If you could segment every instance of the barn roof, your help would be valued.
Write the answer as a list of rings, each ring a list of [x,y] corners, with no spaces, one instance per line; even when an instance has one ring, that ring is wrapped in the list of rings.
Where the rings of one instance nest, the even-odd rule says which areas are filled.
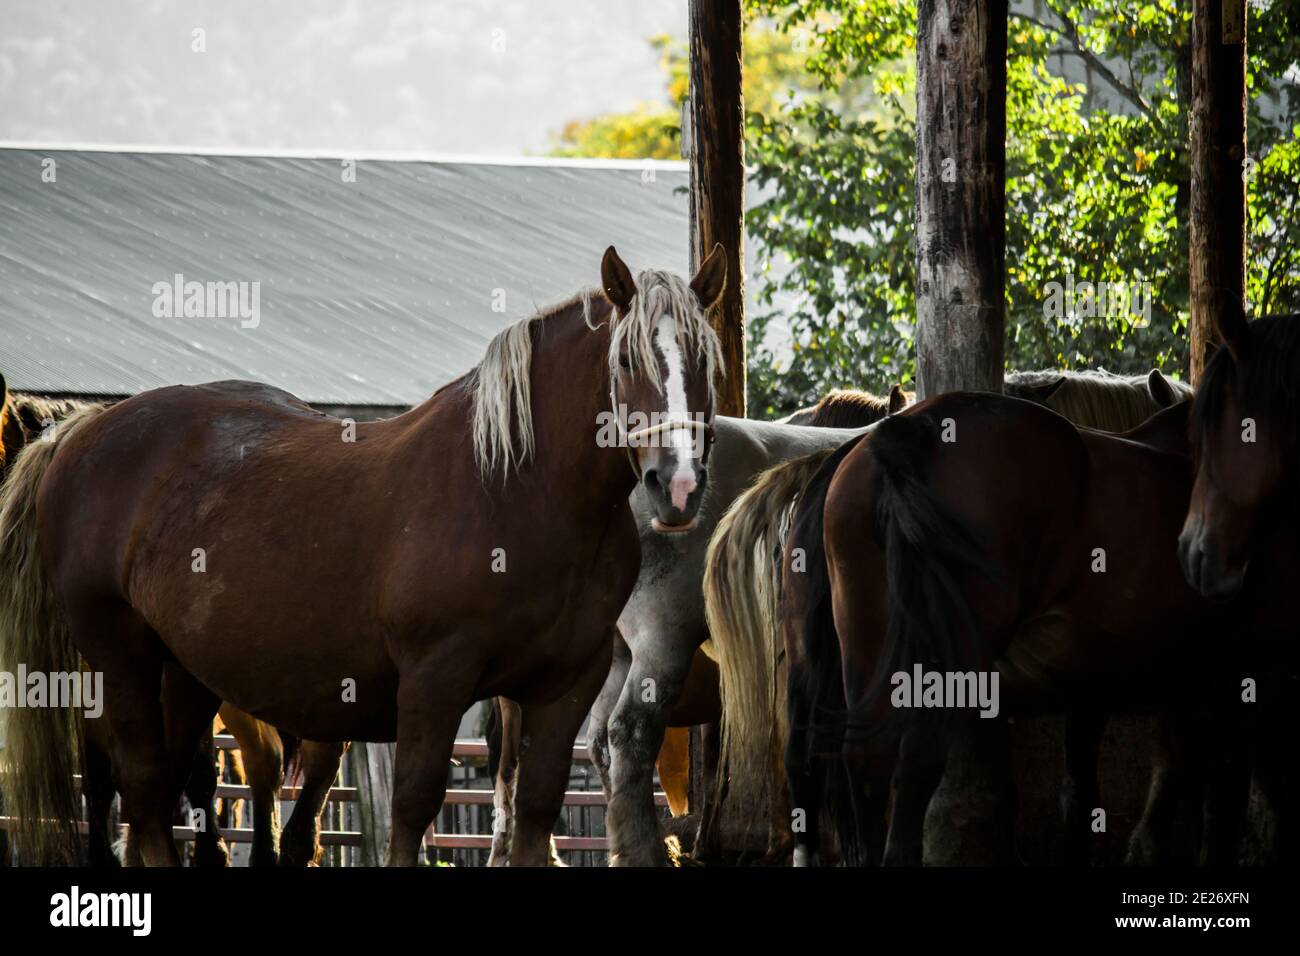
[[[688,234],[685,163],[375,159],[355,160],[355,182],[344,181],[344,158],[21,147],[0,148],[0,369],[14,389],[53,393],[125,395],[161,385],[238,378],[269,382],[317,404],[402,406],[418,402],[477,363],[489,338],[511,321],[598,283],[600,255],[611,242],[631,266],[686,270]],[[257,282],[260,317],[255,328],[238,318],[156,317],[155,283],[173,284],[178,273],[187,282]]]

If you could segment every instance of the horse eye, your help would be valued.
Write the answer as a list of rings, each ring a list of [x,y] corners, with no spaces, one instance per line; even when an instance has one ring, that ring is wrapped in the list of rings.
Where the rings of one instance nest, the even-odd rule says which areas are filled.
[[[620,368],[624,370],[630,370],[631,365],[628,356],[620,354],[619,363]]]

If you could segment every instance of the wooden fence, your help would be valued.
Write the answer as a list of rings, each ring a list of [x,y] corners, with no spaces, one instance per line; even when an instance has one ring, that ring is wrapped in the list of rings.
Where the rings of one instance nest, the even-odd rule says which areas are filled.
[[[333,865],[374,864],[381,860],[387,832],[387,819],[373,819],[369,840],[366,835],[365,809],[382,810],[377,816],[386,816],[386,794],[391,785],[391,751],[380,750],[381,760],[366,760],[364,746],[353,746],[351,774],[360,779],[348,784],[337,778],[327,797],[320,840]],[[488,787],[454,786],[455,779],[448,786],[443,810],[425,836],[426,849],[435,851],[476,851],[477,862],[485,861],[492,842],[490,823],[494,792]],[[585,834],[560,833],[555,836],[556,849],[563,855],[582,854],[584,862],[602,864],[608,845],[602,829],[606,799],[603,789],[568,789],[563,800],[566,810],[584,810]],[[484,739],[457,739],[452,753],[461,767],[487,762],[488,746]],[[489,822],[486,832],[457,832],[455,808],[480,807],[486,811],[479,815]],[[250,819],[252,791],[248,785],[220,782],[215,793],[219,799],[245,802],[244,819]],[[253,829],[245,827],[220,827],[219,831],[228,844],[252,844]],[[581,776],[591,758],[585,745],[574,745],[573,758],[576,771],[570,777]],[[238,751],[238,743],[229,733],[214,736],[216,748],[227,751]],[[177,826],[172,829],[177,841],[194,841],[195,831],[191,826]],[[301,788],[287,784],[280,792],[280,801],[295,802]],[[657,807],[667,807],[666,795],[657,791],[654,796]],[[353,826],[331,825],[331,821],[342,821],[352,817]],[[0,829],[9,829],[10,818],[0,816]],[[561,822],[566,829],[575,829],[570,820]],[[340,852],[335,848],[356,848],[355,852]],[[78,822],[83,835],[87,830],[86,822]],[[468,773],[461,775],[462,781],[475,779]],[[346,761],[340,779],[348,773]],[[601,818],[595,826],[596,810]]]

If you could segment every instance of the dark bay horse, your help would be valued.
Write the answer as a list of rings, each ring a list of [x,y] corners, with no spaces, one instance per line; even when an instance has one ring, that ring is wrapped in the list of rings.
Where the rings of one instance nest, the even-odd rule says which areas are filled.
[[[610,675],[593,709],[589,735],[594,762],[610,801],[608,817],[612,864],[651,865],[667,862],[652,793],[652,775],[666,727],[701,722],[705,712],[720,706],[717,670],[696,648],[711,648],[702,592],[706,547],[722,515],[760,472],[789,459],[838,446],[857,430],[903,408],[910,398],[896,383],[885,397],[847,389],[835,390],[777,424],[719,416],[717,423],[717,460],[694,534],[669,538],[655,533],[649,519],[638,517],[642,546],[642,566],[638,581],[622,613]],[[1126,431],[1160,408],[1186,396],[1191,390],[1153,370],[1148,375],[1120,376],[1097,371],[1042,371],[1010,373],[1005,382],[1008,391],[1052,406],[1074,422]],[[773,830],[767,858],[783,857],[790,839],[784,819]],[[715,828],[701,825],[695,856],[709,856]],[[497,780],[499,805],[508,803],[509,782]],[[637,501],[642,489],[633,494],[635,514],[649,514]],[[695,808],[708,823],[713,807]],[[494,847],[505,843],[506,834],[498,830]],[[687,692],[694,687],[704,691],[690,700]],[[505,826],[509,814],[499,813],[498,820]],[[749,724],[745,730],[768,734]],[[693,703],[709,706],[682,708]]]
[[[1192,485],[1185,436],[1188,405],[1180,403],[1126,436],[1083,430],[1034,405],[995,395],[954,393],[919,404],[829,456],[802,491],[785,555],[781,612],[791,661],[790,724],[808,731],[791,735],[786,757],[793,805],[805,810],[807,829],[795,838],[809,858],[818,852],[817,812],[822,796],[833,807],[848,858],[919,864],[924,812],[945,768],[952,740],[963,738],[996,765],[1005,756],[999,739],[1006,714],[1067,710],[1231,706],[1238,688],[1222,643],[1230,609],[1204,601],[1182,578],[1172,549]],[[897,690],[918,672],[952,682],[980,678],[999,690],[992,719],[940,697],[927,705]],[[845,772],[826,785],[824,752],[843,751]],[[898,774],[887,841],[884,808],[895,769]],[[1230,825],[1215,844],[1220,862],[1230,851]],[[794,549],[804,549],[807,572],[793,573]],[[1007,767],[992,767],[1003,775],[1002,803],[1011,804]]]
[[[1238,626],[1265,637],[1258,667],[1258,702],[1249,740],[1254,766],[1254,794],[1270,840],[1261,842],[1260,861],[1294,861],[1300,853],[1300,832],[1295,823],[1300,804],[1300,772],[1294,758],[1294,740],[1298,728],[1296,675],[1300,645],[1294,638],[1300,623],[1300,607],[1294,597],[1300,575],[1300,361],[1300,314],[1247,321],[1239,301],[1226,296],[1217,302],[1216,325],[1222,344],[1208,362],[1193,407],[1192,434],[1195,480],[1178,546],[1179,560],[1189,583],[1206,595],[1236,595],[1243,614]]]
[[[1237,592],[1245,583],[1247,566],[1270,519],[1292,520],[1300,486],[1300,461],[1296,460],[1300,436],[1300,314],[1247,321],[1239,302],[1223,298],[1216,323],[1222,343],[1207,364],[1196,401],[1193,431],[1196,477],[1183,531],[1179,539],[1179,556],[1190,583],[1209,596]]]
[[[709,621],[722,671],[725,709],[720,778],[729,782],[728,799],[738,806],[740,816],[755,818],[760,807],[777,807],[779,833],[788,839],[789,827],[781,753],[786,746],[785,695],[786,676],[778,616],[780,561],[792,506],[802,489],[834,447],[828,444],[821,453],[770,468],[732,504],[710,541],[704,585]],[[1190,397],[1191,389],[1154,369],[1145,375],[1121,376],[1099,371],[1030,371],[1009,373],[1004,382],[1005,393],[1049,406],[1075,424],[1117,431],[1130,431],[1160,409]],[[1075,712],[1068,719],[1067,774],[1062,802],[1070,836],[1088,834],[1077,822],[1095,806],[1097,752],[1107,722],[1105,713]],[[852,393],[834,392],[816,406],[819,410]],[[1086,847],[1070,846],[1070,855],[1086,858]]]
[[[55,441],[28,449],[9,478],[0,524],[0,659],[26,661],[31,670],[66,671],[80,657],[103,674],[123,807],[147,865],[176,863],[169,818],[198,738],[223,699],[304,739],[397,741],[389,864],[410,866],[441,803],[457,724],[471,701],[499,694],[521,702],[527,749],[518,772],[512,864],[542,864],[568,778],[572,740],[608,671],[614,626],[638,572],[640,546],[627,495],[640,482],[649,491],[657,527],[670,532],[690,526],[702,496],[720,345],[705,316],[725,284],[725,259],[717,247],[690,283],[666,272],[644,271],[635,278],[611,247],[601,263],[603,297],[589,293],[501,332],[476,370],[403,416],[346,429],[281,391],[245,382],[161,389],[68,420]],[[66,710],[27,708],[9,723],[10,742],[17,738],[20,838],[40,846],[63,837],[44,824],[68,760],[58,758],[78,734]],[[165,711],[159,697],[165,673],[173,699]]]

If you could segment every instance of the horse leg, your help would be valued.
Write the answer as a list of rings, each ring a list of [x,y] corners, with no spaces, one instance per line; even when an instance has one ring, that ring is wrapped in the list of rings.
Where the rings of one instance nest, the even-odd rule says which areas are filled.
[[[1169,863],[1171,854],[1172,825],[1182,794],[1196,783],[1188,772],[1192,763],[1187,752],[1188,724],[1189,716],[1183,712],[1164,714],[1158,722],[1153,758],[1152,776],[1143,813],[1131,834],[1124,866],[1148,866]]]
[[[499,715],[500,739],[500,750],[494,784],[493,837],[488,866],[497,867],[509,865],[510,847],[513,832],[514,812],[513,802],[519,758],[522,709],[519,704],[504,697],[498,697],[492,702]]]
[[[88,821],[86,864],[92,866],[118,866],[120,861],[113,851],[113,839],[111,831],[111,816],[112,802],[116,794],[111,757],[111,740],[107,719],[88,720],[84,723],[81,760],[81,788]],[[0,866],[4,865],[4,860],[0,858]]]
[[[122,797],[122,814],[130,829],[131,842],[143,866],[176,866],[180,863],[173,837],[171,818],[181,787],[175,783],[175,765],[169,759],[163,703],[163,658],[160,641],[150,628],[126,606],[113,608],[86,608],[83,616],[78,608],[70,608],[68,616],[75,643],[93,669],[104,674],[105,708],[110,724],[113,746],[113,761]]]
[[[1260,702],[1249,706],[1260,709],[1253,722],[1253,771],[1250,813],[1251,853],[1248,861],[1251,865],[1274,866],[1293,866],[1300,859],[1295,814],[1300,804],[1300,774],[1294,754],[1294,741],[1297,728],[1294,678],[1286,677],[1267,681],[1260,679]]]
[[[337,776],[341,759],[348,746],[347,742],[328,743],[324,742],[302,741],[300,745],[301,789],[280,839],[280,866],[317,866],[322,849],[319,843],[320,819],[331,787]]]
[[[673,819],[665,828],[683,840],[683,852],[694,852],[692,838],[698,826],[699,814],[691,815],[694,810],[690,797],[690,728],[701,725],[718,724],[721,714],[719,666],[698,647],[694,653],[684,686],[671,713],[656,767]],[[792,839],[789,826],[789,812],[784,799],[773,801],[772,831],[775,845],[769,848],[770,854],[788,860]],[[784,788],[784,773],[776,768],[777,786]],[[784,679],[784,668],[777,679]]]
[[[202,813],[182,822],[196,825],[195,865],[223,866],[229,861],[223,842],[215,828],[215,792],[216,788],[215,755],[211,737],[213,720],[220,702],[204,685],[173,661],[163,666],[162,691],[163,716],[168,759],[171,770],[172,802],[174,809],[182,794],[188,793],[191,809]],[[206,739],[206,750],[202,745]]]
[[[833,779],[830,786],[847,786],[849,816],[840,811],[837,821],[844,866],[879,865],[883,863],[887,832],[887,813],[891,782],[897,767],[897,754],[865,754],[852,739],[845,738],[842,766],[831,771],[843,774],[845,784],[837,784]]]
[[[1005,721],[1000,718],[985,719],[974,715],[960,719],[951,747],[945,780],[932,803],[930,816],[943,818],[947,827],[932,848],[927,846],[926,862],[941,865],[1012,865],[1018,862],[1015,850],[1014,829],[1017,802],[1010,756],[1010,741]]]
[[[610,777],[609,720],[622,695],[632,663],[633,656],[628,644],[616,628],[613,644],[611,668],[593,706],[588,731],[588,746],[593,764],[600,778],[607,799],[612,799],[613,792]]]
[[[117,867],[121,864],[113,849],[114,838],[111,829],[112,804],[116,793],[109,750],[112,742],[107,739],[106,728],[100,721],[87,721],[83,753],[82,788],[87,809],[88,827],[88,864],[97,867]]]
[[[927,720],[929,714],[922,712],[914,724],[904,735],[900,744],[898,764],[894,772],[892,806],[882,864],[888,866],[921,866],[923,862],[924,823],[930,801],[942,781],[947,759],[947,750],[936,722]]]
[[[246,784],[241,765],[237,762],[238,751],[216,748],[218,784],[225,783],[241,785]],[[219,798],[217,804],[217,826],[222,830],[238,828],[237,819],[234,809],[239,803],[238,799],[226,798]],[[218,712],[218,717],[214,719],[212,729],[215,744],[215,737],[227,732]]]
[[[192,810],[202,815],[190,823],[195,826],[194,863],[195,867],[226,867],[229,862],[229,855],[220,833],[215,806],[216,790],[218,781],[215,748],[212,736],[212,725],[209,721],[195,751],[186,790]]]
[[[664,732],[664,736],[655,765],[672,817],[680,817],[689,813],[689,729],[684,727],[669,727]]]
[[[1088,866],[1091,860],[1092,816],[1100,801],[1097,765],[1101,740],[1108,722],[1108,715],[1087,709],[1076,709],[1066,714],[1065,769],[1060,799],[1065,831],[1065,863],[1072,866]]]
[[[1219,712],[1214,715],[1209,731],[1209,742],[1203,757],[1207,765],[1204,772],[1205,785],[1201,847],[1198,861],[1201,866],[1224,867],[1237,865],[1245,828],[1251,776],[1250,761],[1242,745],[1242,728],[1226,714]]]
[[[468,679],[463,687],[448,687],[447,675],[464,671],[455,662],[433,656],[417,665],[411,665],[401,671],[397,696],[397,743],[395,751],[391,825],[387,866],[414,866],[419,862],[425,834],[444,802],[457,729],[464,713],[472,701],[472,682]]]
[[[611,866],[664,866],[670,863],[654,802],[653,775],[655,762],[661,748],[667,723],[690,669],[695,647],[673,635],[661,641],[639,643],[633,651],[632,665],[608,725],[611,766],[611,786],[607,816]]]
[[[221,720],[238,742],[245,770],[251,789],[253,809],[253,842],[250,855],[250,866],[276,866],[279,858],[280,828],[279,800],[284,781],[283,748],[278,732],[268,724],[228,704],[223,704],[220,709]]]
[[[551,832],[562,807],[570,776],[574,741],[609,671],[613,644],[612,633],[579,678],[558,700],[544,706],[524,706],[521,730],[521,749],[514,804],[514,830],[510,851],[510,866],[548,866]]]
[[[828,774],[824,762],[818,759],[819,747],[816,743],[810,705],[802,689],[802,664],[792,663],[790,667],[787,706],[789,729],[784,758],[791,813],[791,825],[794,840],[793,863],[795,867],[821,866],[822,851],[820,827],[824,788]],[[836,741],[833,749],[840,747]]]

